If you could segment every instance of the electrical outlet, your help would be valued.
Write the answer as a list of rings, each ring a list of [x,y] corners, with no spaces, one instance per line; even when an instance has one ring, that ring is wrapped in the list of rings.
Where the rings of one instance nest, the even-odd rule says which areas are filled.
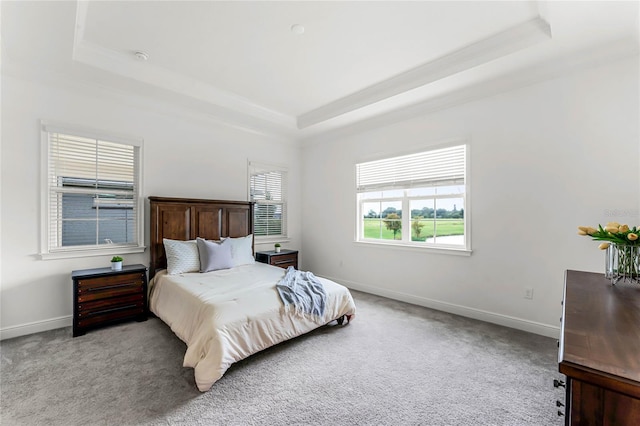
[[[527,299],[533,299],[533,288],[527,287],[524,292],[524,298]]]

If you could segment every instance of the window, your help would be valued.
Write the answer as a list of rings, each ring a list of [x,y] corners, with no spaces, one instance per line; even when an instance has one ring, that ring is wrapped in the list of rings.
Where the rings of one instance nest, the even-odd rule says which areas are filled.
[[[254,235],[259,239],[275,239],[287,237],[287,170],[281,167],[249,162],[249,187],[250,201],[255,202],[254,211]]]
[[[43,163],[42,243],[41,252],[42,258],[139,252],[143,251],[142,209],[140,200],[141,152],[141,142],[115,137],[102,136],[89,131],[76,131],[44,123],[42,127]]]
[[[467,209],[466,154],[467,148],[464,144],[407,155],[356,164],[358,231],[358,241],[426,247],[468,249],[470,244],[467,232],[468,213]]]

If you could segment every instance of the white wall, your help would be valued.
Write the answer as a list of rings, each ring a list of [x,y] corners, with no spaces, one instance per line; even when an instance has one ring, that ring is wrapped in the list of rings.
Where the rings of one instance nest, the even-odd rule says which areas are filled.
[[[74,86],[60,87],[24,80],[4,74],[2,79],[2,144],[1,194],[2,264],[0,284],[1,298],[0,331],[3,338],[70,325],[72,312],[72,286],[70,275],[72,270],[109,266],[110,256],[103,256],[56,260],[40,260],[37,255],[39,251],[40,195],[40,143],[39,120],[43,119],[144,138],[143,196],[162,196],[247,200],[247,159],[289,166],[290,229],[291,241],[286,247],[299,248],[301,235],[300,218],[300,186],[299,147],[286,140],[276,140],[213,123],[195,113],[125,95]],[[149,250],[142,254],[125,256],[125,263],[149,263]],[[144,217],[148,220],[148,200]],[[149,240],[147,228],[145,238],[147,245]],[[257,245],[256,249],[271,248]]]
[[[301,267],[358,289],[549,335],[557,333],[564,269],[577,269],[601,272],[604,260],[595,243],[576,235],[576,225],[593,225],[613,220],[639,225],[640,187],[637,168],[640,155],[638,128],[638,60],[629,59],[500,95],[348,137],[331,138],[299,148],[290,141],[277,140],[212,123],[194,112],[94,89],[46,85],[6,75],[2,76],[1,217],[0,339],[71,324],[71,270],[107,266],[109,256],[39,261],[40,171],[40,118],[144,138],[144,197],[154,195],[246,200],[246,161],[250,159],[287,165],[290,169],[290,248],[301,248]],[[354,243],[355,223],[354,163],[376,156],[414,150],[457,137],[467,138],[471,146],[471,214],[473,255],[466,257],[358,245]],[[127,256],[126,262],[148,264],[148,253]],[[523,299],[524,287],[534,287],[534,300]]]
[[[638,60],[633,58],[531,86],[355,135],[329,138],[307,144],[303,150],[303,238],[304,267],[353,288],[552,336],[558,333],[564,273],[567,268],[603,272],[604,254],[597,249],[598,244],[576,234],[578,225],[594,225],[614,220],[640,226],[638,211],[640,192],[637,169],[640,150],[638,127]],[[451,138],[466,138],[470,144],[471,222],[472,256],[466,257],[366,245],[354,243],[355,215],[354,164],[372,158],[418,150]],[[525,286],[534,288],[533,300],[523,299]]]

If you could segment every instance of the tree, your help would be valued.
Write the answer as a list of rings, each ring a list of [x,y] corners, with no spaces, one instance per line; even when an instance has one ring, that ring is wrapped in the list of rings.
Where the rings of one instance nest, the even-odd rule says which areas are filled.
[[[432,208],[427,207],[423,207],[421,211],[417,211],[419,212],[415,215],[420,215],[424,217],[425,218],[433,218],[434,216],[434,209]]]
[[[370,209],[368,213],[365,217],[368,218],[377,218],[378,216],[378,215],[374,210]]]
[[[436,217],[439,218],[449,218],[450,216],[450,215],[449,211],[443,208],[441,208],[436,210]]]
[[[380,217],[387,217],[391,214],[397,214],[398,210],[394,207],[389,207],[382,211]]]
[[[395,241],[397,233],[401,230],[402,226],[401,220],[399,215],[395,213],[389,213],[383,221],[384,222],[387,229],[393,231],[393,238]]]
[[[460,219],[464,217],[464,214],[463,209],[457,210],[456,211],[455,208],[450,217],[453,219]]]
[[[412,228],[414,233],[417,240],[419,240],[422,228],[424,227],[424,224],[421,222],[423,218],[422,216],[416,216],[412,222]]]

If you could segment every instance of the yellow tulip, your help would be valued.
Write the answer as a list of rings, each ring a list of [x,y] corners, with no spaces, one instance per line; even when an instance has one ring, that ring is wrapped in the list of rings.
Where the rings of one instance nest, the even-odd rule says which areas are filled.
[[[613,226],[618,227],[621,225],[617,222],[609,222],[605,225],[608,226]]]
[[[583,231],[584,230],[579,230],[578,233],[578,235],[582,235],[583,236],[587,235],[587,232]]]
[[[616,233],[620,231],[617,230],[619,229],[618,226],[616,226],[608,224],[605,228],[604,227],[605,231],[612,233]]]
[[[634,241],[638,239],[638,235],[634,233],[630,233],[627,235],[627,239],[631,241]]]
[[[588,235],[592,235],[597,232],[597,229],[596,229],[592,227],[588,227],[586,231]]]
[[[604,243],[602,243],[597,247],[602,250],[606,250],[610,245],[610,243],[602,242]]]
[[[623,232],[628,232],[629,230],[629,229],[628,225],[624,224],[619,227],[618,232],[625,233]]]
[[[578,229],[585,232],[588,232],[589,227],[583,226],[578,226]]]

